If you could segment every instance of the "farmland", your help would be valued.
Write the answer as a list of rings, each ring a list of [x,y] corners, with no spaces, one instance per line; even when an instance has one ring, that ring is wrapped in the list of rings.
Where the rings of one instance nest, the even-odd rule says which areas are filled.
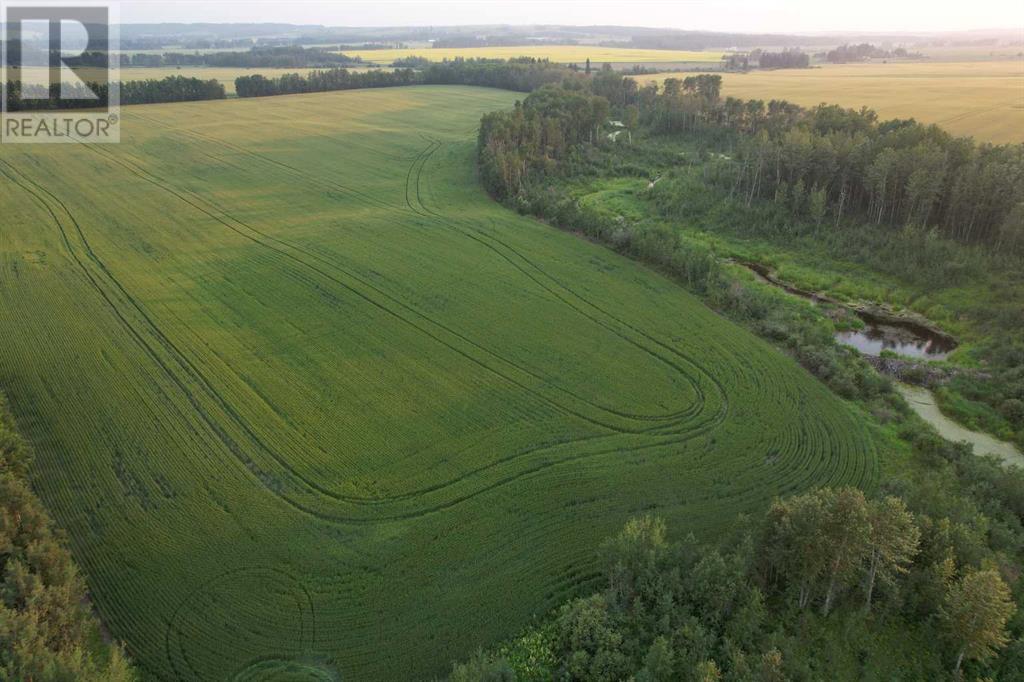
[[[696,51],[624,48],[583,45],[552,45],[548,46],[504,46],[457,48],[421,48],[345,50],[343,54],[361,58],[366,62],[388,65],[400,58],[423,57],[433,61],[460,58],[477,58],[508,59],[518,57],[530,57],[549,60],[558,63],[583,63],[589,58],[593,64],[610,63],[671,63],[682,62],[715,63],[720,62],[723,54],[722,50]]]
[[[972,136],[977,140],[998,143],[1024,142],[1024,60],[1005,60],[1000,61],[885,63],[830,65],[809,69],[793,69],[723,74],[722,95],[750,99],[786,99],[805,106],[812,106],[823,102],[857,108],[867,106],[876,110],[882,118],[914,118],[925,123],[936,123],[955,135]],[[663,82],[665,78],[692,74],[660,74],[638,77],[643,82]]]
[[[864,418],[785,356],[713,312],[668,279],[597,245],[512,213],[488,199],[474,177],[475,134],[481,113],[510,107],[518,95],[493,89],[414,87],[125,108],[121,145],[6,145],[0,148],[0,200],[5,210],[0,242],[0,381],[36,451],[35,486],[70,538],[104,622],[151,679],[258,679],[303,674],[309,679],[408,679],[441,674],[451,660],[508,635],[574,594],[596,587],[598,569],[592,548],[635,513],[655,509],[677,533],[712,537],[743,511],[762,512],[772,498],[821,484],[874,486],[880,465]]]

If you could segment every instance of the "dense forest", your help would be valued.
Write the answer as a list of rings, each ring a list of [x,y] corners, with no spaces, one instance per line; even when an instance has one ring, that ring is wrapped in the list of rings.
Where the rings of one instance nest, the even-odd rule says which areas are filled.
[[[785,101],[744,100],[720,96],[721,76],[706,75],[666,80],[660,93],[653,84],[639,89],[635,82],[605,71],[595,77],[588,91],[607,100],[609,106],[646,125],[653,133],[685,135],[708,147],[715,145],[733,150],[734,156],[709,165],[709,182],[750,205],[756,198],[774,200],[785,197],[796,211],[823,222],[826,212],[837,227],[846,217],[896,230],[911,227],[931,230],[959,242],[981,244],[994,251],[1024,251],[1024,146],[980,144],[910,120],[880,121],[871,109],[852,110],[829,104],[807,109]],[[522,145],[506,160],[520,168],[501,171],[510,181],[499,192],[517,194],[533,171],[543,171],[548,160],[564,153],[567,140],[578,141],[593,134],[592,125],[550,103],[557,98],[569,107],[584,89],[577,81],[559,92],[534,93],[524,104],[520,114],[525,130],[515,134]]]
[[[94,680],[106,682],[127,682],[136,678],[120,647],[103,643],[99,622],[91,612],[85,583],[53,522],[28,483],[32,457],[30,449],[17,432],[5,399],[0,395],[0,680]]]

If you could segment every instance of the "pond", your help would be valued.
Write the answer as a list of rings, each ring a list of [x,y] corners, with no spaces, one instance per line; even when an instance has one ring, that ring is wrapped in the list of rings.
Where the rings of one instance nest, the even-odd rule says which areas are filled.
[[[837,332],[835,336],[838,342],[855,348],[865,355],[879,356],[884,349],[902,356],[919,359],[940,360],[948,356],[957,345],[951,338],[937,333],[925,327],[911,323],[905,324],[879,320],[869,313],[853,310],[865,324],[864,329]]]
[[[858,317],[865,324],[862,329],[836,332],[835,338],[838,342],[856,349],[865,355],[878,356],[884,351],[890,351],[898,355],[917,359],[938,360],[946,358],[956,347],[955,339],[917,322],[876,314],[788,284],[775,277],[770,268],[758,263],[742,261],[738,263],[755,273],[759,280],[814,303],[825,302],[843,307]]]

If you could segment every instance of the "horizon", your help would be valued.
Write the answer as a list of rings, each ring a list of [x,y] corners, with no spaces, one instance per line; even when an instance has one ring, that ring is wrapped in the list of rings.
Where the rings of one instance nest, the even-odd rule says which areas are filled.
[[[616,24],[526,23],[518,24],[514,23],[418,24],[381,24],[369,25],[271,21],[246,22],[242,21],[201,21],[193,22],[173,21],[147,22],[121,21],[118,26],[169,26],[173,25],[192,26],[200,25],[223,26],[268,26],[311,27],[327,29],[357,29],[361,30],[384,29],[414,29],[431,28],[442,29],[461,28],[465,29],[498,27],[511,29],[548,28],[600,29],[604,28],[627,29],[660,30],[696,33],[718,34],[733,33],[745,35],[778,35],[815,37],[869,35],[878,36],[899,36],[914,35],[929,36],[958,35],[978,33],[1002,33],[1021,32],[1020,38],[1024,42],[1024,27],[979,26],[972,28],[941,30],[852,30],[846,29],[803,31],[748,31],[696,28],[665,28],[647,24]]]
[[[726,7],[703,0],[676,2],[645,0],[628,5],[628,15],[621,4],[600,0],[585,2],[566,0],[543,2],[537,0],[472,2],[460,1],[430,2],[412,0],[335,2],[308,0],[286,3],[264,0],[253,0],[245,2],[188,0],[172,3],[138,0],[120,1],[121,24],[278,24],[322,26],[332,28],[364,28],[486,26],[554,26],[652,28],[693,31],[799,35],[844,34],[959,33],[973,31],[1019,31],[1024,39],[1024,3],[1007,0],[989,0],[977,3],[936,5],[918,0],[897,4],[876,0],[866,0],[854,6],[835,6],[804,0],[790,0],[770,6],[751,0],[741,0]],[[521,22],[528,5],[532,22]],[[580,20],[580,11],[586,11],[586,20]],[[401,23],[389,19],[401,15]],[[248,19],[238,20],[239,13]]]

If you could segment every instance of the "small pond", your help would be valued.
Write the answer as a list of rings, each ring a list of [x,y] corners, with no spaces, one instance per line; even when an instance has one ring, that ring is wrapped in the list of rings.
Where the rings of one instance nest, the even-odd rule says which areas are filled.
[[[883,350],[891,351],[899,355],[918,359],[937,360],[943,359],[956,348],[956,343],[947,336],[937,334],[925,327],[910,323],[905,325],[882,321],[867,313],[855,311],[865,324],[864,329],[836,332],[836,339],[841,343],[855,348],[865,355],[880,356]]]
[[[956,347],[956,342],[950,337],[910,320],[901,320],[882,316],[850,306],[843,306],[862,320],[865,326],[861,329],[837,332],[835,336],[838,342],[856,349],[865,355],[878,356],[884,351],[890,351],[898,355],[917,359],[940,360],[948,356]],[[765,265],[750,262],[739,263],[756,274],[761,281],[782,289],[791,294],[816,303],[826,300],[837,305],[844,305],[837,301],[824,299],[816,293],[803,290],[778,280]]]

